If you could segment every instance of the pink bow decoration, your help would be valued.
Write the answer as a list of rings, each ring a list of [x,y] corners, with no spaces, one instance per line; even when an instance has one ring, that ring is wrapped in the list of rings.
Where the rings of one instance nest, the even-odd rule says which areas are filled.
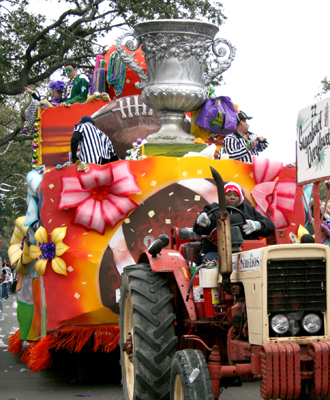
[[[296,182],[291,180],[275,181],[275,180],[279,175],[283,168],[283,163],[254,156],[253,159],[253,172],[256,184],[251,193],[257,204],[256,210],[273,221],[276,229],[283,228],[289,225],[289,222],[285,214],[287,211],[293,214],[296,196]]]
[[[103,235],[104,234],[107,222],[113,229],[118,222],[126,218],[129,212],[137,208],[138,204],[128,197],[129,194],[140,193],[140,189],[136,183],[136,176],[130,172],[128,160],[102,166],[91,164],[88,172],[82,172],[77,176],[62,176],[62,189],[60,195],[59,209],[70,208],[77,207],[72,223],[81,225],[85,227],[96,231]]]

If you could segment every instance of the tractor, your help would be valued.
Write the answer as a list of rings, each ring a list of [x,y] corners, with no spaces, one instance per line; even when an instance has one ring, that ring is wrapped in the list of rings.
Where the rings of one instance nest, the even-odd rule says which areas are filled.
[[[327,279],[330,257],[330,247],[319,244],[269,244],[262,241],[243,241],[241,227],[244,223],[244,217],[231,224],[229,212],[225,205],[223,181],[219,173],[211,167],[218,191],[219,208],[210,211],[217,214],[217,228],[207,238],[198,236],[192,229],[172,227],[170,238],[162,233],[140,256],[136,264],[124,268],[120,290],[120,337],[123,398],[129,400],[169,399],[174,400],[205,400],[218,399],[223,389],[240,385],[248,381],[260,380],[260,394],[263,399],[287,399],[328,397],[330,393],[329,378],[330,330],[327,315],[329,301]],[[218,246],[218,265],[213,262],[200,263],[201,239],[210,240]]]

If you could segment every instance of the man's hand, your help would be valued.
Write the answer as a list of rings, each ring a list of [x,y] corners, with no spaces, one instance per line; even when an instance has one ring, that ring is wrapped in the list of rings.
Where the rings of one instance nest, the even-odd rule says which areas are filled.
[[[255,139],[260,142],[264,142],[264,138],[261,136],[259,136]]]
[[[198,217],[197,220],[197,224],[202,227],[208,227],[211,223],[211,222],[206,212],[202,212]]]
[[[247,219],[246,222],[247,222],[242,228],[245,235],[248,235],[255,231],[260,230],[261,230],[261,223],[258,221],[251,220]]]

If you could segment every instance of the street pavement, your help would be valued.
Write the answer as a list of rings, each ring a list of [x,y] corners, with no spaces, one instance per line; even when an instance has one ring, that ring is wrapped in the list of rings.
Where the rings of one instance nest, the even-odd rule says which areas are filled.
[[[70,400],[82,398],[89,398],[97,400],[122,400],[122,390],[118,373],[113,373],[119,370],[119,363],[117,358],[111,359],[110,363],[103,362],[101,366],[102,371],[99,371],[99,378],[97,382],[87,385],[83,385],[79,384],[75,355],[65,354],[60,355],[53,368],[36,373],[31,373],[25,364],[20,361],[20,355],[16,356],[7,351],[8,347],[8,339],[18,328],[16,295],[11,293],[9,299],[3,302],[3,312],[0,312],[0,400]],[[27,346],[26,342],[23,349]]]
[[[83,359],[86,356],[90,366],[89,370],[93,376],[94,383],[88,384],[79,384],[79,373],[77,367],[77,356],[73,354],[59,353],[54,365],[51,369],[32,374],[25,364],[20,361],[20,356],[16,356],[7,351],[8,345],[8,339],[18,328],[16,294],[10,294],[10,298],[3,302],[3,311],[0,315],[0,400],[70,400],[84,398],[99,400],[122,400],[122,389],[120,383],[118,355],[109,359],[109,355],[99,355],[97,359],[90,359],[88,355],[82,355]],[[260,382],[245,383],[240,387],[224,389],[220,399],[225,400],[235,400],[239,398],[246,400],[254,400],[261,399],[259,390]],[[26,342],[23,349],[27,346]]]

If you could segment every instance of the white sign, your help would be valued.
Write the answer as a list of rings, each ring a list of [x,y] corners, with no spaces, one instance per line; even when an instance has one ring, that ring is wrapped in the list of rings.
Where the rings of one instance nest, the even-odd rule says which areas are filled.
[[[330,177],[330,128],[329,113],[330,97],[319,102],[313,104],[305,108],[299,112],[297,123],[297,183],[299,184],[317,181],[324,180]]]
[[[261,263],[260,259],[261,249],[255,249],[257,250],[253,250],[241,253],[237,253],[232,255],[232,268],[233,272],[238,271],[245,271],[261,269]]]

